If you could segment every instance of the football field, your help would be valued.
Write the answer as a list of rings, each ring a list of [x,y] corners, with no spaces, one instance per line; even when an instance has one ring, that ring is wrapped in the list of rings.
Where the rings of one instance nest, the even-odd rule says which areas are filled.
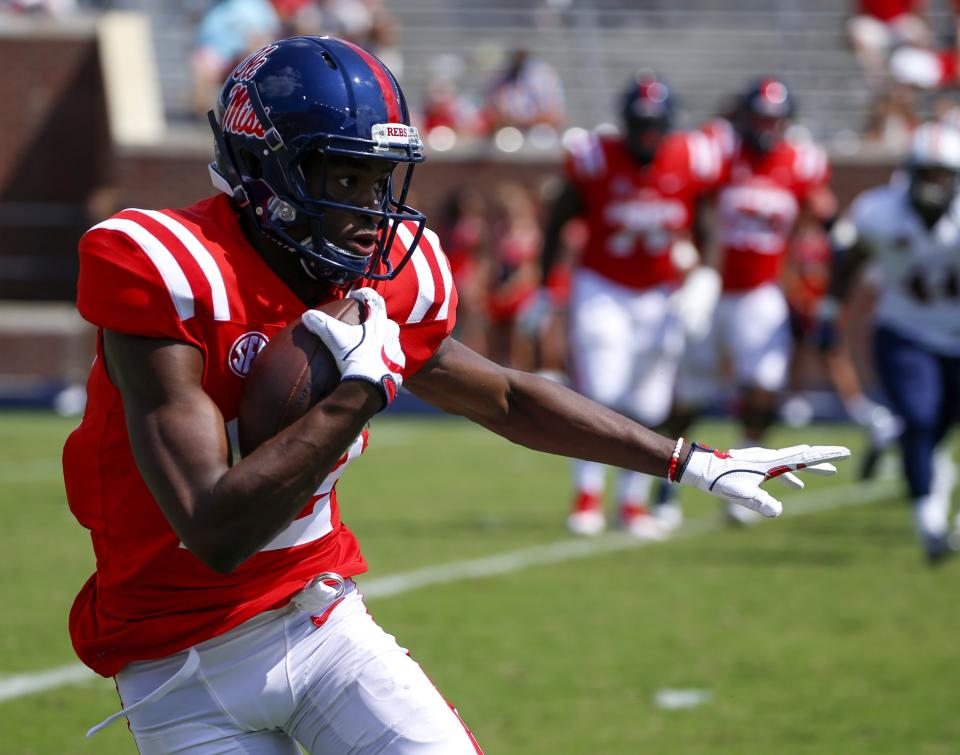
[[[803,494],[772,483],[787,505],[783,518],[736,531],[723,525],[715,502],[696,491],[684,491],[685,527],[668,542],[648,546],[614,533],[589,541],[571,539],[563,529],[570,483],[567,461],[518,448],[464,421],[386,417],[374,421],[369,448],[337,488],[345,522],[358,533],[371,568],[358,582],[372,614],[420,661],[490,754],[821,755],[946,755],[960,752],[960,603],[957,599],[960,559],[932,571],[919,557],[898,471],[863,485],[854,476],[861,434],[844,426],[818,426],[800,431],[778,430],[769,441],[780,446],[802,441],[851,445],[856,457],[834,478],[807,477]],[[0,414],[0,547],[3,557],[0,627],[0,754],[137,753],[123,722],[86,740],[83,733],[119,707],[113,683],[78,670],[67,633],[67,614],[74,595],[93,570],[89,538],[66,509],[59,464],[60,447],[75,422],[44,414]],[[735,437],[725,424],[703,424],[693,436],[724,447]]]

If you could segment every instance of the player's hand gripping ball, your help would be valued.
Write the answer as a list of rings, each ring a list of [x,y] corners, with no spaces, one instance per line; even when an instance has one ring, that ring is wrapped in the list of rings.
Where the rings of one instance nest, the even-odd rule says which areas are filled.
[[[335,359],[342,381],[363,380],[378,387],[384,400],[381,409],[389,405],[396,396],[402,383],[405,358],[400,341],[398,324],[388,317],[385,300],[372,288],[361,288],[350,292],[348,296],[361,304],[365,315],[360,325],[350,325],[318,310],[309,310],[302,315],[302,322],[310,331],[323,341]]]
[[[271,338],[257,356],[246,380],[238,414],[238,430],[241,453],[245,455],[305,414],[309,408],[331,393],[341,380],[336,361],[324,343],[297,318]],[[345,298],[316,307],[321,311],[347,324],[358,325],[365,314],[360,303],[353,298]]]

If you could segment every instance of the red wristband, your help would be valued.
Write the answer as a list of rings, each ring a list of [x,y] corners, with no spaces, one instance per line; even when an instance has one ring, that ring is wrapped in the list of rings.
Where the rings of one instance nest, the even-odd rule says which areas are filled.
[[[668,471],[667,479],[672,482],[676,480],[676,472],[680,454],[685,439],[681,436],[678,440],[670,460]]]

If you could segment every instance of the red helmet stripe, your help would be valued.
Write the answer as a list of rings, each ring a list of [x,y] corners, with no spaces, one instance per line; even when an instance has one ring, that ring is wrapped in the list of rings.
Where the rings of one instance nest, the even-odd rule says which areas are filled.
[[[355,44],[343,40],[343,43],[357,53],[370,68],[380,86],[386,105],[390,123],[403,123],[399,102],[399,98],[391,76],[383,65],[375,57]]]

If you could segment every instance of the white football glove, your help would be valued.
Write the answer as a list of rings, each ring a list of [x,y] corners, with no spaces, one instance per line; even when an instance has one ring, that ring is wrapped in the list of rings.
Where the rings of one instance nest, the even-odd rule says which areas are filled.
[[[759,486],[774,477],[793,488],[802,489],[805,485],[792,471],[806,470],[819,474],[832,474],[837,471],[831,461],[849,458],[850,450],[841,446],[812,446],[804,444],[780,449],[753,448],[733,449],[723,452],[694,443],[687,459],[677,471],[676,481],[699,488],[728,501],[738,504],[768,517],[778,517],[783,511],[783,504]]]
[[[721,294],[722,284],[718,271],[709,266],[700,266],[689,272],[681,286],[672,296],[672,307],[682,323],[686,333],[692,340],[699,340],[705,337],[709,331],[713,315]]]
[[[387,406],[395,397],[402,383],[402,371],[405,365],[405,358],[399,341],[399,325],[388,318],[383,298],[371,288],[360,288],[347,295],[359,302],[366,308],[366,317],[360,325],[351,325],[318,310],[309,310],[302,315],[301,320],[307,329],[321,339],[336,361],[342,380],[365,380],[380,386]]]

